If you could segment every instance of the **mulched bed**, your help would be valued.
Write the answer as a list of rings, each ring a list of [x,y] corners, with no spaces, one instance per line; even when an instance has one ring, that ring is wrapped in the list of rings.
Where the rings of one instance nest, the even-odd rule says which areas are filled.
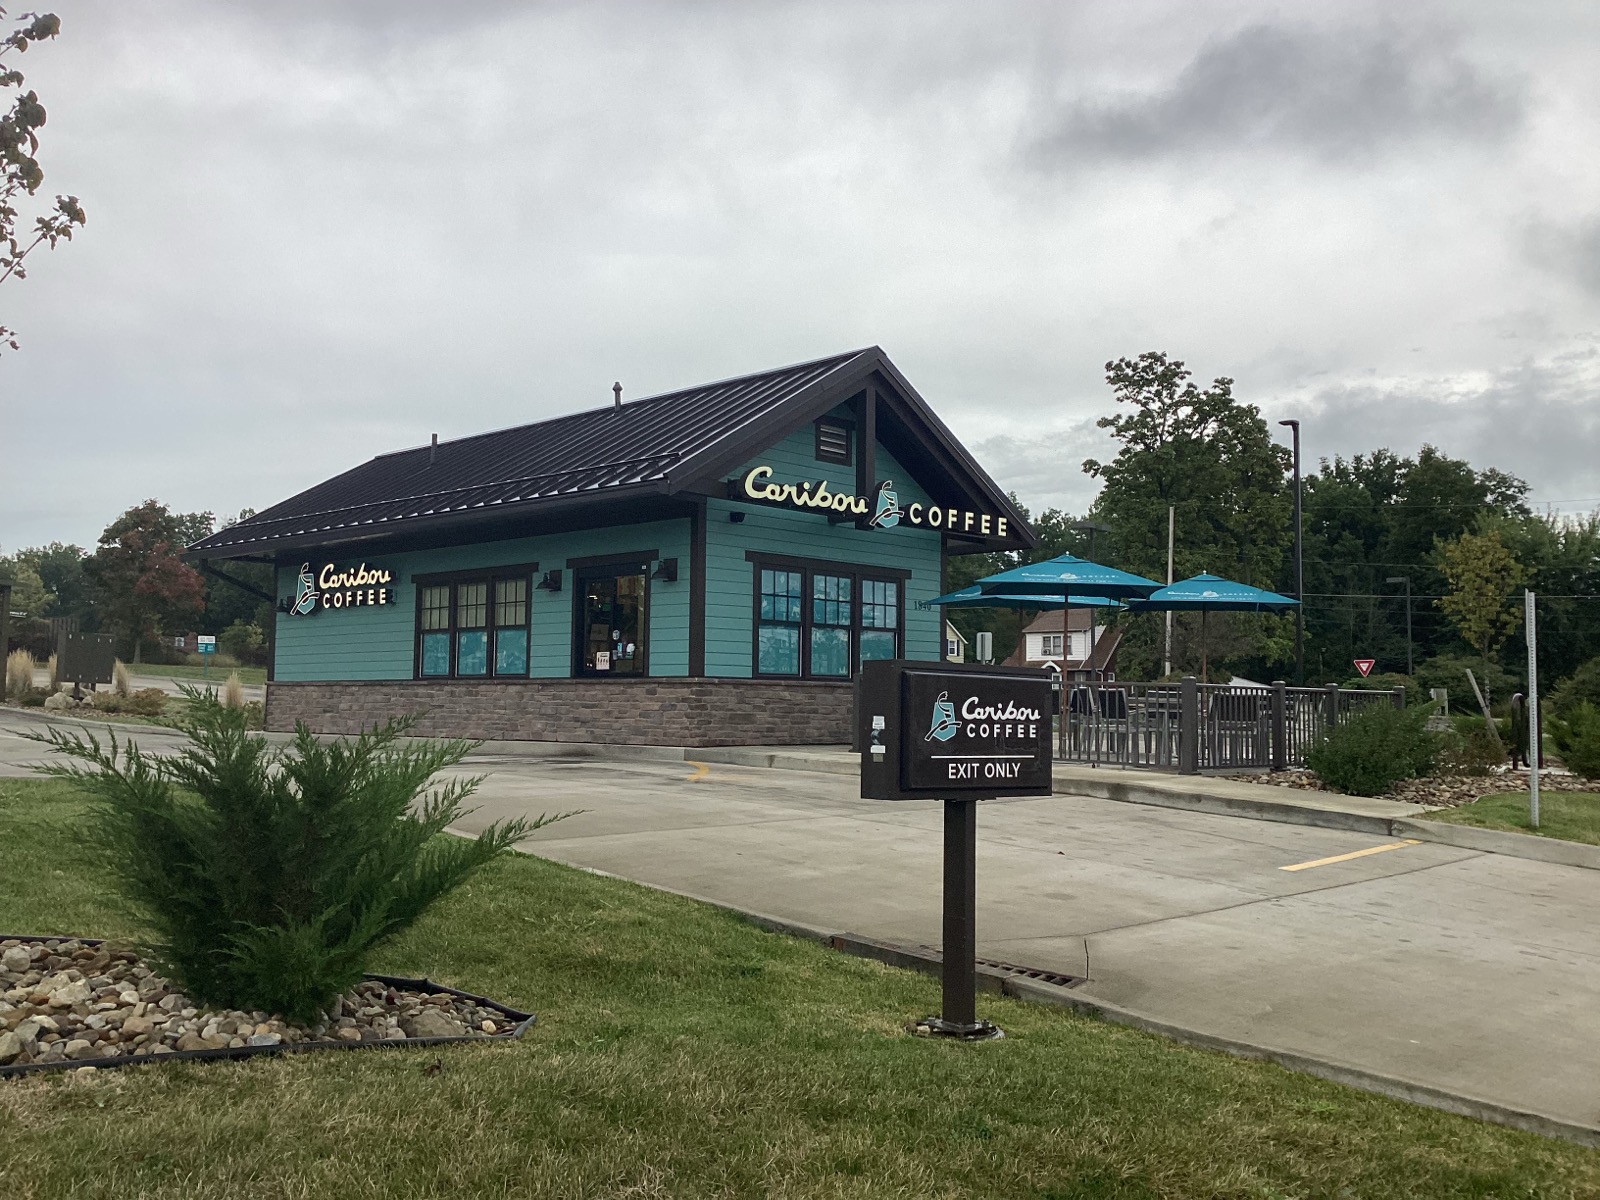
[[[324,1020],[309,1026],[295,1025],[269,1013],[202,1009],[161,977],[135,951],[90,939],[0,937],[0,1077],[39,1070],[121,1066],[177,1058],[241,1058],[260,1053],[387,1046],[426,1045],[518,1037],[536,1021],[532,1015],[428,981],[370,975],[331,1006]]]
[[[1402,781],[1381,798],[1433,807],[1457,807],[1474,802],[1486,795],[1527,789],[1527,772],[1501,769],[1477,776],[1463,775],[1428,777]],[[1265,786],[1334,793],[1314,773],[1304,770],[1287,770],[1282,772],[1228,775],[1223,777]],[[1545,768],[1540,774],[1540,791],[1581,792],[1600,792],[1600,783],[1584,780],[1565,771],[1557,772]]]

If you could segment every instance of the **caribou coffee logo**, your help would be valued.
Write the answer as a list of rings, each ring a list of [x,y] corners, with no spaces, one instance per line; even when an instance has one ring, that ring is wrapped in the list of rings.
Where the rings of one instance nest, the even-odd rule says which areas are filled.
[[[370,568],[364,563],[353,569],[342,570],[332,563],[324,564],[314,576],[308,563],[303,563],[300,569],[296,594],[289,607],[290,615],[307,616],[320,609],[339,609],[368,606],[383,606],[394,603],[391,571],[379,568]]]
[[[933,707],[929,731],[923,740],[946,742],[954,737],[960,726],[960,722],[956,719],[954,705],[949,701],[947,692],[941,692]]]
[[[1007,517],[915,502],[901,509],[892,479],[879,483],[873,500],[830,489],[826,481],[790,483],[777,483],[772,480],[773,467],[764,465],[752,468],[739,482],[727,485],[730,498],[858,517],[869,517],[869,527],[885,529],[904,524],[983,536],[1008,536]]]

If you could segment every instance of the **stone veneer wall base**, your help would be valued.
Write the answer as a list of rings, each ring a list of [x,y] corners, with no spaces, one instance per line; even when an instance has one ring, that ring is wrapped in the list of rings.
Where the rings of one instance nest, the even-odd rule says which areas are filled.
[[[418,735],[483,739],[679,746],[810,745],[850,743],[854,687],[848,682],[755,679],[665,678],[636,680],[567,679],[470,681],[272,682],[267,685],[265,728],[286,733],[302,722],[319,734],[355,734],[399,716],[416,715]]]

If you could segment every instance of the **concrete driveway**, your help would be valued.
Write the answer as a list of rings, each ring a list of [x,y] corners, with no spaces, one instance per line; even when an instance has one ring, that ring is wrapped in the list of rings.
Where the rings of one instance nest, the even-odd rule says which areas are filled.
[[[1577,1123],[1600,1126],[1600,873],[1432,844],[1404,845],[1361,855],[1395,840],[1355,833],[1061,796],[985,803],[979,810],[978,939],[981,957],[1088,978],[1081,991],[1150,1017],[1214,1035],[1301,1054]],[[536,833],[525,848],[544,856],[810,925],[914,945],[938,945],[943,817],[938,802],[862,802],[848,777],[728,766],[506,757],[479,763],[490,772],[469,830],[508,815],[582,807],[589,811]]]
[[[1404,845],[1369,835],[1067,796],[985,803],[979,810],[978,940],[982,957],[1084,977],[1082,992],[1174,1025],[1341,1064],[1581,1124],[1600,1126],[1600,942],[1595,923],[1600,873],[1432,844]],[[508,816],[580,808],[588,811],[535,833],[524,848],[543,856],[806,924],[911,945],[936,945],[940,936],[941,816],[938,802],[862,802],[851,778],[835,775],[643,759],[626,761],[544,756],[531,748],[477,755],[468,768],[488,775],[464,832]],[[0,717],[0,774],[24,774],[38,751],[6,730],[32,724],[8,713]],[[154,748],[172,743],[168,730],[137,735]]]

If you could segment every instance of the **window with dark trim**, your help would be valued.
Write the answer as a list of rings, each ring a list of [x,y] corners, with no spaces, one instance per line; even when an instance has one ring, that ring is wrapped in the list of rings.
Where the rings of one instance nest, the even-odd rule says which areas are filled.
[[[828,418],[822,418],[815,423],[815,457],[819,461],[853,466],[853,427],[848,423]]]
[[[754,666],[756,674],[822,679],[850,679],[862,661],[899,656],[903,635],[902,581],[873,577],[868,569],[844,565],[775,562],[755,564],[755,613]]]
[[[455,580],[430,577],[418,580],[416,675],[420,678],[454,677],[458,678],[527,677],[529,661],[529,576],[519,567],[517,575],[480,572]]]

